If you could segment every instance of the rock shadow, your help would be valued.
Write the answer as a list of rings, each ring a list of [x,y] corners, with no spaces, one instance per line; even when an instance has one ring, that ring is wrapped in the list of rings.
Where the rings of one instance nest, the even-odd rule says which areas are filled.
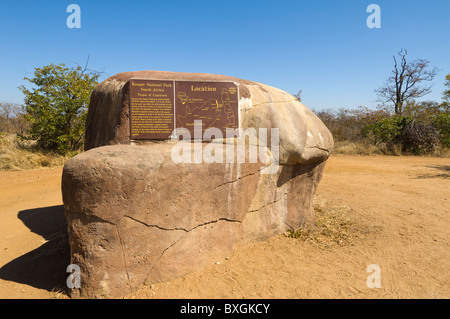
[[[59,206],[55,206],[19,211],[18,217],[31,231],[42,236],[47,242],[38,248],[27,253],[9,262],[0,269],[0,278],[6,280],[28,285],[49,291],[65,290],[66,284],[66,280],[69,275],[65,270],[70,263],[70,253],[69,240],[66,221],[64,214],[64,206]]]
[[[312,163],[314,164],[292,165],[293,166],[283,165],[281,171],[281,172],[278,178],[277,183],[277,187],[280,187],[292,179],[296,178],[298,176],[302,175],[305,177],[312,177],[314,174],[314,169],[322,163]]]

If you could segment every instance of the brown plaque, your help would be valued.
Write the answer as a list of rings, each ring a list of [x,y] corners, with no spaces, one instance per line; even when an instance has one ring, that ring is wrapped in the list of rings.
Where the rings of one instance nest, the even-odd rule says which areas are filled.
[[[130,125],[131,139],[139,140],[164,139],[170,139],[175,128],[185,128],[189,130],[192,140],[203,136],[195,136],[194,125],[195,121],[202,120],[202,131],[198,130],[202,135],[207,128],[218,128],[225,137],[227,127],[235,129],[239,127],[238,110],[238,86],[233,82],[170,81],[156,80],[132,79],[130,83]]]
[[[185,128],[189,130],[192,138],[194,138],[194,121],[198,120],[202,120],[202,135],[205,130],[209,128],[216,128],[220,130],[225,137],[226,128],[231,128],[235,129],[239,127],[238,110],[238,89],[236,84],[232,82],[209,82],[175,81],[175,106],[176,128]]]
[[[174,129],[174,81],[146,80],[142,80],[134,79],[130,81],[130,125],[131,139],[169,139]]]

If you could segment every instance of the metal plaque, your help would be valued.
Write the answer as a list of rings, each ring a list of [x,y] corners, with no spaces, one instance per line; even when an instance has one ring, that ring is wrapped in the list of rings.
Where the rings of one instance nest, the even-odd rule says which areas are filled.
[[[130,119],[131,139],[169,139],[176,128],[186,128],[194,139],[194,125],[195,121],[202,121],[201,133],[210,128],[218,128],[224,137],[227,128],[237,129],[239,125],[238,112],[238,86],[233,82],[209,81],[169,81],[132,79],[130,83]]]
[[[174,85],[173,81],[146,80],[130,80],[130,127],[131,139],[169,139],[174,129]]]

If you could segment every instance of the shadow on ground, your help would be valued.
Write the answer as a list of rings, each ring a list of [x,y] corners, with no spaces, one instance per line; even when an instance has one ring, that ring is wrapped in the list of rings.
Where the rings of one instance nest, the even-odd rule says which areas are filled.
[[[419,175],[416,177],[420,179],[437,178],[442,178],[447,179],[445,178],[450,178],[450,165],[428,165],[427,168],[435,169],[436,171],[435,173],[431,173]]]
[[[66,280],[69,274],[65,272],[67,267],[70,263],[70,252],[67,228],[64,213],[63,205],[19,211],[18,217],[31,231],[43,237],[47,242],[38,248],[23,255],[17,258],[0,268],[0,278],[2,279],[32,286],[36,288],[52,291],[64,290],[66,285]]]

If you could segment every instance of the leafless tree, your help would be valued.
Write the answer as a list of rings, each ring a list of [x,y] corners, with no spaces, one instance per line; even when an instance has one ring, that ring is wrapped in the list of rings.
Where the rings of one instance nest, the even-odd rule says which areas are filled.
[[[0,102],[0,132],[6,132],[13,133],[14,131],[17,127],[18,121],[19,116],[20,118],[20,106],[16,104],[12,103],[10,103]]]
[[[437,68],[429,69],[429,61],[422,59],[417,59],[408,63],[406,58],[407,54],[407,49],[402,49],[398,54],[399,62],[394,54],[393,56],[394,62],[394,68],[391,75],[383,86],[375,90],[379,97],[379,101],[385,103],[392,103],[394,106],[395,114],[402,115],[403,105],[405,101],[422,97],[431,92],[432,85],[424,86],[420,86],[421,83],[425,81],[432,81],[438,72]]]

